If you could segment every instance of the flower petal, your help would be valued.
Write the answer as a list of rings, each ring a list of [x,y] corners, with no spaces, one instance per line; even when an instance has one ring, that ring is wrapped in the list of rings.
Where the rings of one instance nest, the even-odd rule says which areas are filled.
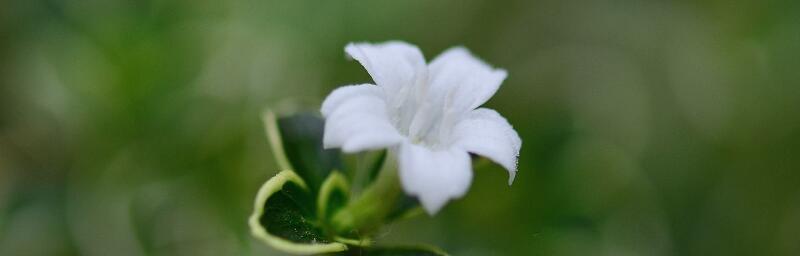
[[[507,76],[507,72],[502,69],[495,69],[473,55],[465,47],[455,47],[447,50],[438,56],[430,63],[429,68],[430,76],[429,81],[431,90],[441,92],[437,97],[447,97],[451,102],[449,106],[466,111],[474,109],[485,103],[492,96],[493,96]]]
[[[391,41],[379,44],[359,43],[351,43],[347,45],[345,49],[346,53],[354,59],[361,63],[371,76],[378,86],[386,87],[390,91],[395,92],[399,90],[403,87],[417,84],[424,79],[426,67],[424,58],[420,50],[415,46],[404,42],[396,41]]]
[[[499,114],[493,110],[484,108],[480,108],[470,112],[466,119],[460,121],[454,128],[451,139],[453,146],[461,148],[469,152],[486,157],[499,164],[509,171],[509,186],[513,182],[516,172],[517,160],[521,146],[521,140],[518,134],[508,122]]]
[[[350,153],[373,149],[385,148],[400,143],[404,137],[398,133],[396,129],[391,123],[385,107],[385,102],[381,88],[373,85],[366,84],[341,87],[333,91],[322,104],[321,112],[326,119],[323,141],[324,148],[334,148],[341,147],[343,151]]]
[[[427,212],[432,215],[439,211],[448,200],[461,197],[466,193],[471,183],[472,175],[470,158],[467,152],[458,148],[453,148],[445,150],[434,150],[406,141],[399,148],[398,157],[399,173],[403,188],[407,194],[417,196]]]
[[[359,85],[349,85],[340,87],[331,92],[325,99],[322,104],[321,109],[322,116],[328,116],[337,108],[352,98],[362,96],[369,96],[382,97],[382,90],[377,86],[370,84],[361,84]]]

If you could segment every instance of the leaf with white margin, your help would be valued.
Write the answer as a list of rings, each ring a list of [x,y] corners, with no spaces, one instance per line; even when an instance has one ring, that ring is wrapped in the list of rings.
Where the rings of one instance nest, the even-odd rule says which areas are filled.
[[[323,225],[327,225],[328,230],[331,230],[328,222],[336,211],[346,206],[349,201],[349,196],[350,187],[348,182],[344,175],[337,171],[333,171],[325,180],[322,184],[317,199],[317,216],[321,219],[323,219]],[[337,234],[333,236],[333,240],[347,244],[361,246],[368,246],[373,242],[367,238],[360,237],[359,234]]]
[[[252,234],[258,239],[275,248],[289,253],[305,255],[345,251],[348,247],[343,243],[331,241],[321,228],[317,225],[319,221],[315,216],[313,197],[305,182],[293,171],[285,170],[270,179],[259,189],[254,206],[254,210],[249,219],[249,224]]]
[[[317,199],[317,216],[328,219],[334,211],[346,205],[349,199],[349,185],[345,177],[339,171],[333,171],[322,184]]]
[[[341,169],[341,162],[339,150],[335,149],[324,149],[322,145],[324,122],[322,118],[310,113],[299,113],[292,115],[279,117],[271,111],[267,111],[264,115],[263,119],[272,151],[280,168],[284,170],[293,170],[310,186],[310,190],[316,193],[324,179],[335,169]]]

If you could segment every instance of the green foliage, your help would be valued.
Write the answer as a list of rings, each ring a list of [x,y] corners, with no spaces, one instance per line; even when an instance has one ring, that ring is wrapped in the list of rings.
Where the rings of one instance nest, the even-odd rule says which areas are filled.
[[[256,238],[278,249],[291,253],[301,254],[343,251],[347,248],[344,244],[332,241],[321,228],[317,217],[314,211],[313,197],[304,181],[292,171],[287,170],[281,172],[269,180],[262,186],[257,195],[254,207],[254,211],[249,220],[251,231]]]
[[[283,160],[281,168],[293,170],[309,184],[312,191],[317,191],[323,182],[333,170],[342,168],[338,149],[323,149],[322,140],[324,125],[324,120],[310,113],[304,113],[283,117],[277,117],[272,113],[268,112],[265,116],[265,121],[269,136],[273,146],[273,151],[280,164]]]
[[[385,151],[380,153],[371,161],[365,171],[368,178],[365,182],[366,190],[358,202],[351,204],[349,180],[340,172],[335,170],[341,163],[339,151],[322,149],[323,120],[311,114],[303,113],[279,118],[269,111],[265,116],[265,124],[275,158],[282,167],[289,167],[267,181],[258,192],[249,224],[254,236],[274,248],[290,253],[301,254],[335,252],[342,252],[338,255],[444,255],[437,250],[423,247],[370,247],[371,242],[366,236],[383,224],[421,212],[417,200],[401,194],[394,169],[384,170],[388,165]],[[346,222],[335,222],[340,213],[346,211]]]
[[[381,150],[374,156],[368,164],[367,168],[367,172],[366,172],[368,176],[366,182],[368,184],[373,182],[377,178],[380,171],[382,169],[387,156],[387,150]]]
[[[316,217],[309,209],[311,196],[307,190],[300,188],[297,184],[289,183],[283,186],[279,192],[270,196],[264,204],[264,212],[260,218],[259,223],[266,228],[267,232],[283,237],[293,242],[302,243],[329,243],[321,229],[315,226],[314,222]]]
[[[415,216],[424,212],[420,205],[419,201],[414,197],[403,194],[400,199],[396,203],[396,205],[387,216],[387,221],[390,221],[407,218]]]
[[[320,189],[319,195],[317,199],[317,215],[325,219],[329,219],[337,209],[345,206],[349,200],[349,186],[345,177],[340,173],[334,170],[323,183]]]

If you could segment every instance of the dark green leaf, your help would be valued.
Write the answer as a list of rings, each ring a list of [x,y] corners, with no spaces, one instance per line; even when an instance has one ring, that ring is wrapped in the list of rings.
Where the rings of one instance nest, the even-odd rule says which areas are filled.
[[[400,199],[397,202],[394,209],[390,212],[386,219],[388,223],[389,222],[396,220],[415,216],[423,212],[419,202],[415,197],[409,196],[405,194],[402,194]]]
[[[346,205],[349,199],[349,185],[345,177],[339,171],[333,171],[323,183],[320,190],[317,200],[317,211],[318,209],[317,217],[324,219],[329,219],[335,211],[340,209]]]
[[[320,189],[320,192],[317,198],[317,214],[323,221],[324,227],[334,233],[330,222],[335,212],[345,207],[349,201],[350,191],[349,183],[343,174],[335,170],[323,183]],[[357,233],[348,233],[344,234],[340,233],[334,235],[334,240],[342,243],[360,246],[371,244],[371,241]]]
[[[377,152],[375,156],[370,160],[373,160],[369,163],[368,170],[369,175],[366,184],[369,184],[373,182],[377,177],[385,162],[387,154],[387,150],[382,150],[379,152]]]
[[[265,227],[268,233],[281,237],[293,242],[302,243],[325,243],[329,242],[325,237],[323,231],[314,225],[314,216],[310,208],[313,204],[311,200],[311,196],[308,191],[301,189],[296,183],[286,183],[281,190],[269,197],[264,206],[264,212],[260,219],[260,223]]]
[[[345,250],[347,246],[341,243],[332,241],[319,225],[320,221],[316,217],[314,198],[310,192],[307,186],[299,176],[293,172],[288,170],[281,172],[266,182],[259,191],[256,199],[254,211],[249,222],[252,232],[256,238],[276,248],[287,252],[303,254],[333,252]]]
[[[277,117],[269,111],[265,117],[268,137],[271,141],[274,154],[281,168],[293,170],[309,185],[312,192],[316,193],[324,180],[333,169],[341,169],[340,151],[336,149],[323,149],[322,143],[324,128],[324,119],[312,113],[300,113],[283,117]]]

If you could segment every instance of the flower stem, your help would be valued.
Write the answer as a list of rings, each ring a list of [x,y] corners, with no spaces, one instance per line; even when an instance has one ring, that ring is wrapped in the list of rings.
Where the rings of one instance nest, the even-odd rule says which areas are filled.
[[[392,154],[388,154],[382,168],[375,181],[366,188],[357,199],[350,202],[346,207],[334,214],[332,221],[333,228],[340,234],[350,232],[355,230],[363,232],[367,232],[372,231],[381,226],[386,217],[390,214],[401,194],[401,189],[397,172],[397,164]]]

